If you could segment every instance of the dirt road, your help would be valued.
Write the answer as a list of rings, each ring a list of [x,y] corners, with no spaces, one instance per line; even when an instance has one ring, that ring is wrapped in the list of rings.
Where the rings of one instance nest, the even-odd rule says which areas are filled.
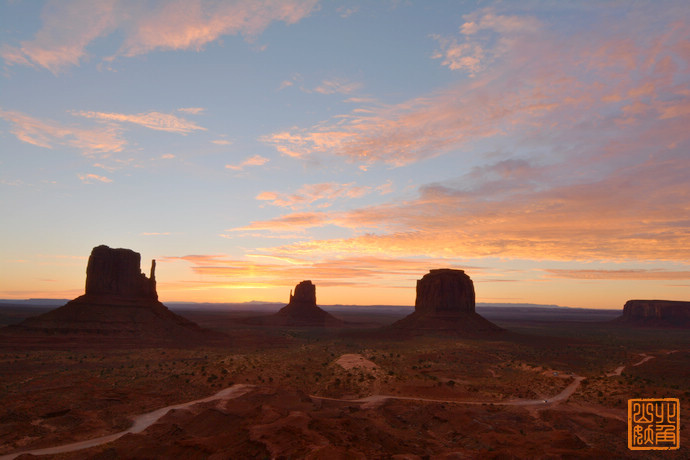
[[[254,387],[250,385],[236,384],[217,393],[209,397],[175,405],[168,406],[145,414],[140,415],[134,418],[132,427],[127,430],[117,433],[74,443],[47,448],[36,449],[0,456],[0,460],[11,460],[23,454],[42,455],[48,455],[72,452],[108,443],[113,441],[129,433],[139,433],[155,423],[171,410],[182,409],[198,404],[212,401],[236,398],[245,394]]]

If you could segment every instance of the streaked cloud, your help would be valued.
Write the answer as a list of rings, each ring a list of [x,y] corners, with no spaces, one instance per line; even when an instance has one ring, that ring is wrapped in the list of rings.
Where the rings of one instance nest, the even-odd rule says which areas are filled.
[[[273,22],[278,21],[294,24],[309,14],[316,5],[317,0],[291,0],[276,2],[269,0],[218,2],[207,0],[161,1],[133,3],[121,0],[108,0],[95,2],[87,0],[68,0],[50,3],[44,6],[42,27],[31,40],[22,41],[18,46],[4,45],[0,50],[0,54],[7,64],[39,66],[57,74],[70,66],[79,65],[89,58],[88,48],[96,39],[110,35],[117,31],[123,35],[122,45],[113,58],[121,56],[131,57],[157,50],[201,50],[206,44],[216,41],[226,35],[241,35],[250,41],[255,38]]]
[[[297,192],[290,194],[283,194],[275,192],[262,192],[256,196],[256,200],[265,201],[274,206],[285,207],[293,209],[298,209],[306,207],[318,202],[318,207],[327,207],[331,206],[333,201],[342,198],[360,198],[372,192],[374,188],[366,186],[359,186],[354,183],[341,184],[333,182],[328,183],[308,184],[301,187]]]
[[[187,108],[181,108],[177,109],[177,111],[190,114],[193,115],[197,115],[202,114],[205,110],[204,108],[196,107],[189,107]]]
[[[690,271],[673,271],[665,269],[622,269],[614,270],[570,269],[547,269],[545,271],[549,277],[558,278],[591,280],[686,280],[690,279]]]
[[[96,182],[106,183],[110,183],[114,181],[111,179],[107,177],[94,174],[79,174],[78,176],[80,180],[84,183],[89,184]]]
[[[245,170],[244,169],[249,166],[261,166],[269,162],[269,159],[259,155],[255,155],[248,158],[239,164],[237,165],[226,164],[225,168],[237,171]]]
[[[0,116],[11,124],[10,132],[20,140],[33,145],[45,148],[52,148],[58,146],[69,146],[79,150],[88,155],[97,154],[105,155],[123,150],[127,143],[121,136],[121,129],[114,125],[109,124],[91,128],[87,128],[80,126],[68,125],[52,120],[41,119],[16,111],[0,110]]]
[[[389,287],[398,286],[413,288],[415,280],[428,271],[430,265],[451,268],[472,268],[477,274],[483,270],[478,267],[461,266],[454,262],[446,260],[412,259],[363,256],[364,257],[336,258],[318,261],[308,259],[267,257],[259,254],[251,254],[251,260],[237,259],[222,255],[204,255],[170,256],[159,259],[164,262],[180,261],[188,264],[194,274],[207,277],[201,281],[207,286],[217,285],[276,286],[292,287],[298,282],[305,279],[311,279],[320,287],[349,286]]]
[[[268,220],[252,222],[247,228],[277,233],[290,226],[304,230],[333,224],[356,233],[351,238],[322,240],[312,239],[269,249],[275,255],[330,257],[334,254],[348,255],[385,253],[402,257],[423,254],[433,257],[460,257],[469,258],[498,257],[529,260],[660,260],[687,261],[688,253],[677,248],[690,246],[690,214],[687,207],[686,177],[690,174],[690,159],[680,153],[661,156],[637,166],[623,169],[603,178],[568,184],[559,184],[558,170],[546,170],[554,174],[553,183],[537,181],[544,173],[543,167],[520,165],[514,172],[497,175],[493,181],[472,181],[473,172],[448,184],[430,184],[420,188],[416,199],[338,212],[292,213]],[[501,165],[495,169],[505,172],[507,165]],[[569,165],[562,165],[564,174]]]
[[[313,91],[318,93],[326,95],[338,93],[343,94],[349,94],[357,90],[362,87],[361,83],[353,82],[347,80],[341,79],[331,79],[329,80],[325,80],[318,86]]]
[[[278,232],[301,230],[305,230],[312,227],[319,227],[333,222],[333,218],[326,213],[322,212],[300,212],[286,215],[265,221],[255,221],[245,226],[239,228],[229,229],[228,231],[265,230]]]
[[[200,130],[205,131],[206,129],[190,121],[172,114],[168,114],[157,112],[152,112],[136,114],[130,114],[110,113],[87,111],[78,111],[73,113],[74,115],[88,118],[108,121],[134,124],[151,129],[182,134],[187,134],[196,130]]]
[[[119,8],[117,0],[108,0],[96,2],[85,0],[73,0],[61,2],[50,2],[44,8],[42,14],[42,27],[31,40],[24,41],[18,46],[3,45],[0,54],[7,64],[29,65],[45,68],[56,74],[68,66],[79,65],[87,56],[86,49],[88,45],[99,37],[113,32],[121,23],[127,19]]]
[[[285,155],[303,159],[315,154],[340,156],[365,167],[373,163],[402,166],[447,154],[476,157],[475,146],[481,141],[518,137],[521,143],[530,144],[539,138],[561,136],[581,146],[588,143],[587,150],[599,150],[610,139],[612,131],[652,120],[670,120],[688,115],[688,97],[686,85],[677,83],[685,79],[687,32],[673,24],[672,12],[664,13],[668,26],[662,35],[635,15],[621,19],[615,28],[594,31],[584,36],[563,36],[544,26],[532,17],[500,14],[483,10],[466,20],[456,36],[444,40],[453,40],[467,49],[458,54],[458,59],[470,58],[467,63],[456,65],[482,70],[481,78],[461,78],[455,83],[426,95],[394,103],[363,102],[349,113],[340,114],[308,127],[298,126],[263,136],[262,140]],[[485,32],[492,34],[488,44],[479,43]],[[490,48],[492,66],[484,60]],[[657,40],[647,40],[647,36],[657,36]],[[640,31],[633,38],[630,30]],[[576,139],[578,135],[594,137]],[[601,120],[595,127],[593,119]]]

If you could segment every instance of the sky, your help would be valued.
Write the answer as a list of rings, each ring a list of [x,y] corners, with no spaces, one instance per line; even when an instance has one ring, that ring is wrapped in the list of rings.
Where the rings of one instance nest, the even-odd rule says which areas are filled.
[[[629,298],[690,300],[690,4],[686,1],[488,1],[148,0],[0,0],[0,298],[73,298],[83,293],[87,260],[92,248],[101,244],[141,252],[144,272],[154,258],[161,301],[242,302],[253,300],[287,302],[290,289],[307,278],[316,284],[318,304],[414,305],[416,281],[432,268],[461,268],[474,280],[477,302],[553,304],[589,308],[621,308]]]

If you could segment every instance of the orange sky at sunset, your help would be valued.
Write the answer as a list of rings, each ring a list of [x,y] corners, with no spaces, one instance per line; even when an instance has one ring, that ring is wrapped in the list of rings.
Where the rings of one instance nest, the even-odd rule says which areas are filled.
[[[3,2],[0,7],[2,76],[0,99],[0,182],[2,226],[0,298],[72,298],[82,293],[87,259],[93,246],[127,247],[141,253],[144,272],[155,257],[159,292],[162,301],[237,302],[256,300],[287,302],[290,289],[306,278],[316,283],[318,303],[413,305],[416,281],[432,268],[463,268],[474,281],[478,302],[534,303],[593,308],[620,308],[633,297],[690,301],[690,4],[683,2],[320,2],[313,0],[238,2],[88,2],[72,0],[57,2]]]

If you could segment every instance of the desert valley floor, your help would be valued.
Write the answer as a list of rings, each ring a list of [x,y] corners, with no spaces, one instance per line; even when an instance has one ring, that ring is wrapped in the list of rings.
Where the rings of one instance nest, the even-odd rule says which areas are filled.
[[[5,343],[0,351],[0,458],[14,458],[16,454],[126,432],[138,416],[160,410],[143,431],[126,433],[111,442],[81,450],[38,457],[59,459],[174,458],[402,458],[685,458],[689,457],[690,335],[684,329],[625,328],[609,323],[620,311],[592,311],[568,309],[478,308],[478,312],[506,330],[488,337],[461,337],[445,335],[398,336],[382,334],[380,327],[403,317],[407,312],[372,308],[334,309],[332,313],[355,326],[336,328],[270,328],[248,325],[237,320],[258,312],[231,310],[179,310],[175,311],[207,328],[227,333],[232,339],[225,345],[197,348],[110,348],[98,343],[65,344],[51,350],[25,343],[18,347]],[[628,451],[627,446],[627,398],[673,397],[681,400],[681,449],[673,451]],[[7,324],[39,311],[4,307],[1,318]],[[232,386],[226,397],[212,395]]]

